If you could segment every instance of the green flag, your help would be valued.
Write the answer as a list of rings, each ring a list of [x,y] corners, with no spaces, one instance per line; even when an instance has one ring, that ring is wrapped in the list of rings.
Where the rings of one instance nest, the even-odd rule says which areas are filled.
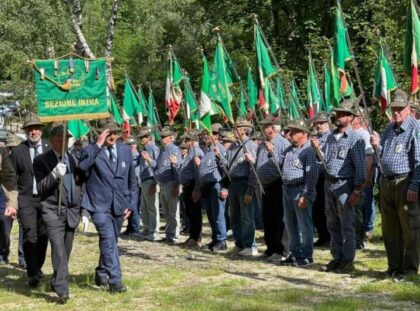
[[[304,109],[303,108],[303,104],[301,101],[301,99],[298,88],[294,79],[292,79],[290,83],[290,90],[292,94],[292,98],[294,98],[294,100],[296,107],[300,110]]]
[[[110,99],[111,98],[110,112],[113,116],[115,121],[118,125],[122,125],[123,121],[123,120],[121,116],[120,112],[118,108],[118,106],[115,100],[114,94],[111,93]]]
[[[137,94],[138,94],[139,102],[139,103],[141,107],[142,113],[144,117],[147,117],[147,102],[145,96],[141,87],[142,86],[139,86]]]
[[[213,69],[213,74],[211,83],[212,89],[211,94],[216,97],[211,99],[216,101],[219,106],[228,120],[233,123],[233,116],[231,106],[231,101],[234,99],[229,88],[232,81],[231,77],[229,77],[227,70],[227,65],[225,61],[225,49],[221,40],[220,36],[218,36],[218,41],[215,54]]]
[[[378,59],[375,68],[374,92],[373,96],[377,99],[379,99],[381,104],[381,111],[385,112],[390,102],[390,92],[398,87],[390,64],[386,54],[386,48],[381,38],[380,40],[380,45],[378,55]]]
[[[136,95],[135,91],[134,91],[128,78],[126,76],[125,83],[124,91],[123,108],[123,117],[124,121],[129,121],[131,117],[132,118],[138,116],[139,120],[139,123],[142,123],[142,110]]]
[[[335,55],[331,54],[330,68],[331,72],[331,83],[332,91],[331,95],[332,95],[331,99],[332,99],[333,106],[338,107],[342,96],[340,92],[340,79],[338,71],[336,68],[334,61],[334,56]]]
[[[325,64],[324,65],[323,69],[324,79],[324,87],[323,91],[324,95],[324,102],[323,100],[324,105],[320,107],[322,111],[330,112],[332,110],[333,102],[333,98],[332,79],[330,70],[329,70]]]
[[[187,122],[191,121],[192,122],[198,122],[199,117],[198,116],[198,107],[189,81],[189,77],[184,80],[184,85],[185,101]],[[187,127],[189,127],[189,123],[188,122]]]
[[[89,127],[86,125],[84,121],[80,120],[76,120],[72,119],[74,120],[69,120],[67,124],[68,131],[69,131],[75,140],[78,140],[87,135],[89,131]]]
[[[336,14],[334,34],[334,58],[340,78],[340,91],[342,95],[348,93],[347,89],[348,85],[346,76],[345,65],[347,61],[351,60],[352,56],[349,49],[347,39],[347,32],[342,15],[342,11],[340,6],[336,6]]]
[[[286,110],[286,105],[285,94],[283,88],[282,82],[279,74],[276,78],[276,94],[279,101],[280,108],[283,110]]]
[[[148,109],[147,126],[151,128],[152,128],[152,133],[155,140],[160,141],[160,137],[156,132],[156,128],[159,127],[159,123],[156,116],[154,109],[155,105],[155,103],[152,90],[150,88],[149,92],[148,101]]]
[[[300,115],[298,106],[295,99],[292,95],[293,94],[289,93],[289,104],[287,110],[289,120],[295,120],[300,118]]]
[[[179,64],[172,51],[169,51],[168,56],[168,67],[166,83],[165,98],[165,102],[167,109],[169,124],[172,125],[181,105],[183,95],[181,89],[181,83],[183,76],[181,68]]]
[[[200,101],[199,115],[200,119],[200,126],[205,129],[211,134],[211,120],[212,102],[210,98],[210,94],[212,90],[211,87],[211,75],[208,63],[206,58],[203,54],[203,75],[201,84]]]
[[[269,111],[272,114],[276,113],[280,107],[280,103],[275,92],[273,90],[273,86],[271,81],[267,78],[266,78],[264,90],[264,97],[266,102],[268,103]]]
[[[245,104],[244,92],[242,88],[241,89],[240,100],[239,104],[239,108],[238,115],[241,117],[246,117],[247,113],[246,107]]]
[[[308,115],[311,119],[320,109],[320,105],[322,104],[322,99],[321,94],[319,88],[318,82],[316,77],[314,65],[311,53],[309,53],[308,61],[309,63],[309,67],[307,79],[307,101]]]
[[[252,75],[252,71],[250,66],[248,64],[247,77],[247,85],[249,101],[249,105],[252,110],[255,111],[255,106],[258,100],[257,98],[258,96],[258,91],[255,85]]]

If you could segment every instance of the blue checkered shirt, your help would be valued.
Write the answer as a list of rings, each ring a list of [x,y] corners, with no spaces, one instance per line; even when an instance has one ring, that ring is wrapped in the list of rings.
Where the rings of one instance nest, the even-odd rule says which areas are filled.
[[[160,153],[160,152],[159,148],[152,142],[150,142],[145,146],[144,151],[145,151],[150,155],[151,159],[152,160],[150,165],[145,161],[140,153],[138,157],[137,161],[139,168],[139,174],[140,180],[144,181],[153,178],[154,174],[153,169],[154,171],[157,167],[157,159]]]
[[[268,152],[265,146],[264,142],[260,143],[257,150],[256,171],[260,180],[263,185],[267,185],[280,178],[281,176],[279,172],[280,164],[283,158],[283,154],[286,149],[291,144],[285,138],[278,134],[275,136],[271,142],[274,146],[273,154],[269,158]],[[256,187],[256,181],[255,174],[251,171],[251,179],[250,183]]]
[[[354,179],[355,186],[358,186],[365,182],[366,176],[365,145],[363,141],[358,137],[353,129],[349,126],[339,139],[337,140],[334,135],[338,133],[337,129],[328,136],[323,149],[325,160],[328,170],[330,176],[339,179]]]
[[[254,186],[250,177],[252,170],[250,167],[251,164],[246,160],[245,155],[245,150],[251,154],[254,159],[256,158],[257,145],[251,140],[248,138],[243,142],[243,146],[238,142],[233,143],[229,149],[227,155],[228,171],[232,181],[236,179],[248,179],[248,185],[247,194],[252,195],[255,190],[255,184]]]
[[[419,125],[413,117],[409,117],[401,124],[400,128],[397,128],[396,124],[392,123],[386,127],[381,138],[380,146],[381,162],[384,176],[391,176],[405,174],[412,172],[411,182],[410,180],[409,190],[418,191],[420,183],[420,140],[419,142],[420,136]]]
[[[166,183],[171,181],[175,181],[179,183],[179,168],[182,162],[181,151],[177,146],[171,143],[164,147],[158,157],[157,162],[157,178],[160,183]],[[175,155],[177,158],[177,163],[178,164],[174,165],[170,162],[169,157],[171,155]]]
[[[201,163],[198,172],[199,185],[200,189],[204,184],[215,182],[220,182],[224,173],[222,166],[212,150],[212,146],[204,148],[204,155],[202,159],[201,158]],[[226,160],[227,154],[225,147],[221,144],[217,142],[216,146],[220,151],[223,160]]]
[[[197,146],[193,146],[195,147],[189,149],[187,154],[185,158],[184,157],[183,162],[180,167],[180,181],[182,185],[186,185],[189,184],[194,181],[198,178],[197,169],[194,162],[194,159],[196,156],[202,159],[204,155],[203,151]]]
[[[320,165],[317,161],[315,153],[311,146],[310,141],[307,141],[302,147],[295,147],[291,144],[285,151],[282,163],[283,185],[289,186],[304,185],[301,196],[314,201],[316,194],[316,187]]]
[[[317,135],[316,135],[320,143],[320,148],[322,149],[325,144],[326,141],[328,136],[329,136],[331,132],[332,131],[328,130],[322,133],[317,133]]]

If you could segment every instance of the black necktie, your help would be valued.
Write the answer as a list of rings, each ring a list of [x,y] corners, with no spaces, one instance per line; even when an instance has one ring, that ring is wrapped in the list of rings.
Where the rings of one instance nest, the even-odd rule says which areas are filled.
[[[108,147],[109,157],[110,162],[113,170],[116,171],[116,167],[117,163],[116,158],[113,152],[113,147]]]
[[[67,200],[69,205],[73,204],[73,177],[70,168],[70,162],[68,156],[65,156],[64,159],[64,164],[66,164],[67,168],[66,173],[64,176],[63,183],[67,193]]]

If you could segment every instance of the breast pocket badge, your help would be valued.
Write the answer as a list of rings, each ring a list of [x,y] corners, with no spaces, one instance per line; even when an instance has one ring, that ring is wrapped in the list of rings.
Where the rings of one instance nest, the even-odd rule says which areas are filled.
[[[121,167],[124,168],[126,167],[126,163],[124,160],[121,164]]]
[[[340,147],[338,151],[337,158],[339,159],[343,159],[341,160],[345,159],[346,155],[346,149],[344,147]]]
[[[164,160],[163,162],[163,166],[169,166],[169,160]]]
[[[399,153],[398,154],[402,152],[402,144],[397,144],[399,145],[396,145],[395,149],[395,153]]]
[[[210,158],[207,163],[207,166],[211,167],[210,166],[212,165],[212,161]]]
[[[292,166],[296,168],[301,169],[303,167],[301,161],[298,159],[297,159],[293,161]]]

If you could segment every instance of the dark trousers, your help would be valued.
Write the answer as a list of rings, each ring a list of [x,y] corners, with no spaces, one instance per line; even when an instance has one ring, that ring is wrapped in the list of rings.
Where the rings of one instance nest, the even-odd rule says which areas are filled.
[[[19,264],[26,264],[23,248],[23,230],[21,222],[19,218],[18,219],[19,228],[18,239],[18,260]]]
[[[183,201],[185,208],[185,214],[188,218],[189,228],[189,238],[196,240],[201,240],[202,226],[202,213],[201,208],[200,201],[194,203],[192,199],[192,194],[196,185],[193,181],[192,183],[185,186],[183,186]]]
[[[69,259],[72,248],[75,229],[68,227],[65,216],[63,213],[60,218],[56,220],[45,221],[46,226],[51,246],[51,257],[53,269],[53,274],[51,284],[57,294],[68,296],[69,293],[68,282],[69,271],[68,266]]]
[[[283,216],[284,212],[283,207],[283,198],[282,183],[281,178],[269,184],[263,186],[264,190],[264,194],[262,196],[262,212],[264,228],[264,238],[267,248],[265,252],[267,255],[278,254],[286,256],[288,255],[288,239],[283,220]]]
[[[96,269],[96,276],[105,281],[108,280],[109,284],[115,285],[121,283],[121,269],[119,257],[119,251],[117,245],[119,232],[120,232],[124,219],[124,215],[118,216],[113,215],[109,212],[105,213],[91,213],[91,217],[99,236],[99,240],[100,256],[98,265]]]
[[[28,277],[36,277],[39,273],[45,261],[46,252],[48,243],[48,237],[46,228],[41,216],[42,213],[38,198],[32,198],[30,205],[19,209],[19,216],[23,231],[23,246],[24,254],[27,266],[27,273]]]
[[[324,186],[325,180],[324,176],[319,176],[319,178],[316,187],[316,194],[317,192],[316,198],[314,202],[312,212],[313,224],[318,234],[318,238],[322,241],[330,241],[330,235],[327,227],[327,223],[325,209],[325,195]]]
[[[13,223],[13,219],[11,217],[7,217],[3,215],[0,215],[0,261],[1,259],[8,263],[8,257],[10,253],[10,235]]]

